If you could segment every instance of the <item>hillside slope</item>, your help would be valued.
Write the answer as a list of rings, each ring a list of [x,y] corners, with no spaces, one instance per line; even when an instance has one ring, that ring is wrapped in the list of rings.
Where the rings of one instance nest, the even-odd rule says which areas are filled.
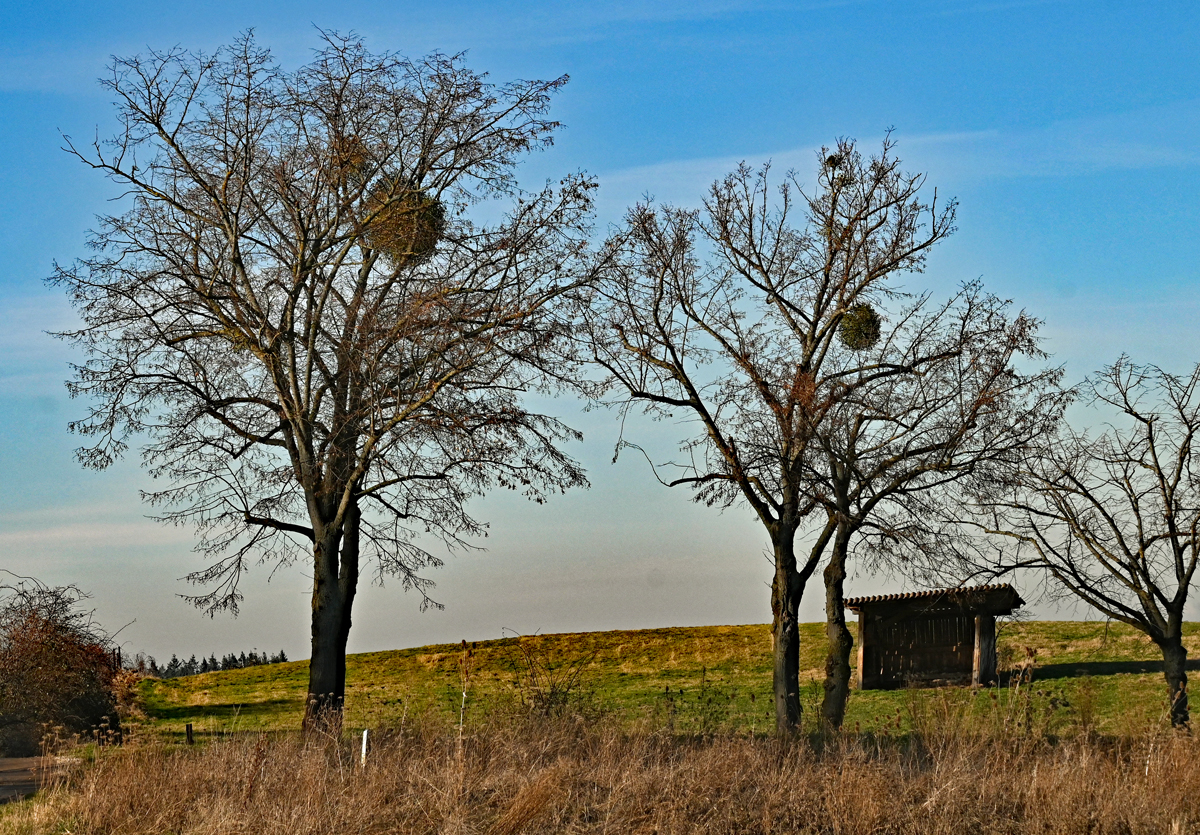
[[[450,644],[354,655],[348,658],[347,728],[379,727],[414,721],[459,722],[479,722],[498,712],[570,702],[571,708],[688,732],[706,732],[724,727],[759,733],[771,729],[770,634],[765,624],[559,634],[479,642],[467,648]],[[1101,622],[1030,622],[1006,624],[999,635],[1001,668],[1033,658],[1035,680],[1021,692],[1003,688],[973,695],[968,688],[853,693],[846,726],[865,731],[895,732],[930,722],[983,721],[1062,732],[1085,727],[1107,732],[1133,732],[1164,719],[1166,694],[1156,647],[1129,627]],[[144,729],[174,737],[190,722],[201,735],[232,732],[291,730],[299,727],[307,678],[306,660],[143,683]],[[820,701],[824,644],[821,624],[802,625],[802,697],[809,724]],[[1200,623],[1184,628],[1190,655],[1200,651]]]

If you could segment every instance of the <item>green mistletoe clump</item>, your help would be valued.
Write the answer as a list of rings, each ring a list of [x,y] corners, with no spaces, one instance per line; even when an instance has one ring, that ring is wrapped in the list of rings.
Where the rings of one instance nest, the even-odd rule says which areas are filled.
[[[854,351],[864,351],[870,349],[878,342],[881,332],[881,319],[871,305],[864,303],[857,303],[849,308],[843,316],[839,328],[839,336],[844,345]]]

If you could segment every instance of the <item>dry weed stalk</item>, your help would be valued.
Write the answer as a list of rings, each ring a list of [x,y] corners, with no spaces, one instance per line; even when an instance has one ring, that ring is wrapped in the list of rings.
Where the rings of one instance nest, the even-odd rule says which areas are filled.
[[[521,700],[527,709],[543,717],[560,716],[579,709],[583,694],[585,674],[599,655],[599,650],[594,648],[568,654],[550,651],[534,636],[516,635],[509,645],[515,648],[513,655],[514,665],[518,670],[518,684]]]

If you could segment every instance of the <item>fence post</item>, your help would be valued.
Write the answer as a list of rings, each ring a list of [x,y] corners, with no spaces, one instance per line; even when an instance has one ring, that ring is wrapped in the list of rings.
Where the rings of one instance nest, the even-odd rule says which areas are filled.
[[[187,723],[185,727],[186,733],[186,742],[189,746],[194,744],[193,727],[192,723]]]

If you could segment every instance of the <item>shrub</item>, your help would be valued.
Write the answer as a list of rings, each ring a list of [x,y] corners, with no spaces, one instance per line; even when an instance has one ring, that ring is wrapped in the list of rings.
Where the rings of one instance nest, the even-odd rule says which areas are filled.
[[[41,736],[53,729],[71,734],[85,733],[104,726],[119,734],[119,722],[113,688],[114,678],[120,669],[119,658],[108,637],[81,605],[88,597],[75,586],[48,587],[35,580],[21,579],[14,585],[0,585],[0,752],[12,756],[36,754]]]

